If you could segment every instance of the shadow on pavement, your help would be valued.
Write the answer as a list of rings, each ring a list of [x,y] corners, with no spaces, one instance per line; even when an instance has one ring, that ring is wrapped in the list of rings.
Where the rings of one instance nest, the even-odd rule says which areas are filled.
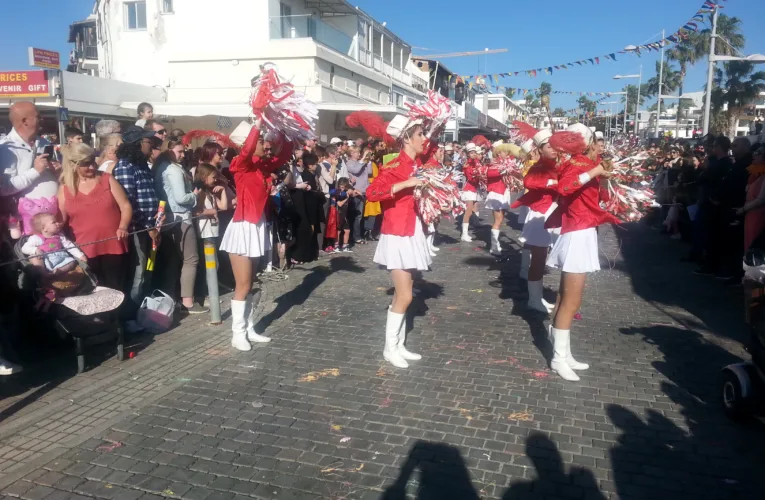
[[[472,483],[466,464],[457,448],[446,444],[422,441],[418,441],[411,450],[394,484],[386,488],[380,499],[385,500],[407,500],[406,487],[415,471],[419,469],[419,475],[416,481],[417,487],[416,500],[476,500],[480,498]]]
[[[292,307],[302,305],[319,286],[324,283],[328,276],[336,272],[345,271],[343,272],[362,273],[366,270],[357,264],[352,257],[344,256],[338,256],[329,260],[326,265],[322,265],[312,268],[308,274],[304,276],[302,282],[293,289],[285,293],[275,300],[276,304],[275,309],[260,319],[258,323],[257,328],[263,331],[269,327],[274,321],[288,312]]]
[[[526,454],[533,464],[536,470],[537,479],[512,483],[501,497],[502,500],[544,500],[550,498],[585,498],[589,500],[607,499],[599,489],[597,481],[591,471],[577,466],[570,467],[568,473],[565,472],[562,457],[555,443],[543,434],[532,434],[526,440]]]
[[[674,403],[661,412],[654,409],[647,410],[646,420],[620,405],[607,405],[609,420],[623,432],[611,453],[617,491],[625,498],[658,498],[656,488],[666,491],[665,496],[675,492],[694,498],[755,498],[765,490],[765,427],[759,424],[749,425],[735,424],[726,418],[719,403],[720,370],[725,366],[742,360],[723,348],[707,340],[699,332],[671,326],[653,326],[645,328],[622,328],[621,333],[627,335],[639,335],[663,354],[663,361],[652,361],[652,366],[669,381],[661,381],[661,390]],[[636,483],[634,475],[641,475],[644,484]]]

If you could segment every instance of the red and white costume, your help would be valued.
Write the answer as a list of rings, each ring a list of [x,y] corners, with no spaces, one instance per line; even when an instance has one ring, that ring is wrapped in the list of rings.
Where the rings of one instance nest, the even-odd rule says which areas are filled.
[[[384,165],[381,169],[378,176],[367,189],[366,194],[367,200],[381,203],[382,217],[381,233],[373,261],[390,270],[396,269],[413,270],[428,270],[432,262],[421,220],[417,213],[412,189],[392,193],[393,186],[412,177],[420,164],[402,151],[397,158]]]
[[[512,209],[525,205],[528,209],[519,241],[522,243],[538,247],[547,247],[553,243],[558,230],[545,228],[545,222],[558,206],[556,201],[558,194],[555,184],[558,180],[558,175],[556,161],[542,158],[528,171],[523,181],[527,192],[512,204]]]
[[[558,201],[559,205],[555,212],[549,217],[546,224],[548,228],[561,227],[561,234],[554,246],[547,261],[547,265],[558,268],[565,272],[574,273],[586,273],[600,270],[598,250],[597,226],[606,223],[620,223],[617,218],[600,208],[600,187],[598,179],[590,179],[588,172],[598,166],[597,162],[582,154],[572,157],[561,165],[556,189],[560,196]]]
[[[232,160],[229,170],[234,177],[237,194],[237,204],[232,221],[228,226],[221,243],[221,250],[229,253],[253,258],[263,256],[271,249],[269,233],[266,223],[265,208],[269,194],[268,182],[271,173],[288,162],[293,150],[293,144],[282,141],[281,153],[271,158],[253,157],[261,132],[254,126],[250,131],[239,155]]]
[[[463,187],[461,195],[461,199],[466,202],[471,201],[480,201],[481,198],[479,194],[479,185],[478,170],[481,166],[480,161],[476,159],[468,159],[463,168],[463,172],[466,179],[465,185]],[[470,147],[469,143],[466,149]],[[476,148],[474,144],[472,148]]]
[[[508,189],[502,178],[498,165],[495,164],[487,168],[487,194],[484,205],[487,209],[494,211],[501,211],[510,209],[508,202],[509,196]]]

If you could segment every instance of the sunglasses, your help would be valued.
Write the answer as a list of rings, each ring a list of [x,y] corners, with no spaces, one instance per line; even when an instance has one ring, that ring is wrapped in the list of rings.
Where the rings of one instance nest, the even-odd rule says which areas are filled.
[[[96,162],[94,158],[88,158],[78,162],[76,166],[84,168],[89,168],[95,165],[97,163]]]
[[[165,135],[167,134],[167,130],[165,129],[160,129],[162,130],[158,130],[155,134],[161,135]]]

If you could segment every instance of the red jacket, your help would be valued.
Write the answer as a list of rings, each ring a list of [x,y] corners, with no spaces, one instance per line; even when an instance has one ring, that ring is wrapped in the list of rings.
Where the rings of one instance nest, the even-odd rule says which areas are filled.
[[[559,173],[558,183],[556,187],[560,197],[558,201],[559,205],[553,214],[546,220],[545,228],[561,227],[561,234],[596,227],[605,223],[619,224],[620,222],[617,218],[600,208],[600,184],[597,178],[583,184],[580,181],[580,175],[586,173],[599,165],[584,155],[577,155],[562,164]]]
[[[261,133],[257,128],[253,127],[238,156],[233,159],[230,165],[230,172],[234,177],[237,194],[237,205],[232,221],[237,222],[244,221],[255,224],[260,221],[270,193],[268,182],[271,173],[287,163],[292,154],[294,145],[285,142],[279,155],[268,159],[253,155]]]
[[[420,223],[416,210],[412,188],[392,194],[392,186],[411,178],[419,164],[402,151],[397,158],[382,166],[377,177],[367,189],[366,194],[367,200],[373,202],[380,202],[383,217],[381,229],[381,234],[397,236],[413,236],[415,232],[415,224]]]
[[[507,189],[507,187],[502,179],[502,176],[498,167],[496,166],[490,166],[487,170],[487,191],[499,194],[504,195]]]
[[[469,159],[466,163],[463,168],[463,172],[465,176],[467,181],[463,187],[463,191],[470,192],[477,192],[479,183],[477,176],[477,169],[481,166],[479,160]]]
[[[555,160],[540,159],[535,165],[531,167],[523,180],[525,189],[528,191],[511,205],[511,208],[517,208],[521,206],[526,206],[536,212],[544,214],[549,210],[553,203],[558,197],[558,193],[555,185],[550,185],[549,181],[558,181],[558,176]]]

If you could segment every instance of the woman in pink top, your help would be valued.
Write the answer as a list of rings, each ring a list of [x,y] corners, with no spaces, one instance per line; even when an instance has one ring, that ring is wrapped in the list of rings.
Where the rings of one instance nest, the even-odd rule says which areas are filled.
[[[121,291],[124,289],[124,271],[127,266],[127,232],[132,216],[132,207],[121,185],[111,176],[98,171],[93,149],[86,144],[76,144],[65,148],[62,181],[58,194],[59,207],[64,223],[70,226],[76,243],[80,245],[99,240],[108,240],[92,245],[87,245],[80,247],[88,258],[88,263],[101,285]]]
[[[752,244],[765,229],[765,146],[760,146],[753,154],[753,162],[747,169],[749,173],[748,184],[746,190],[746,202],[744,206],[737,211],[737,215],[744,216],[744,251],[747,251]]]

